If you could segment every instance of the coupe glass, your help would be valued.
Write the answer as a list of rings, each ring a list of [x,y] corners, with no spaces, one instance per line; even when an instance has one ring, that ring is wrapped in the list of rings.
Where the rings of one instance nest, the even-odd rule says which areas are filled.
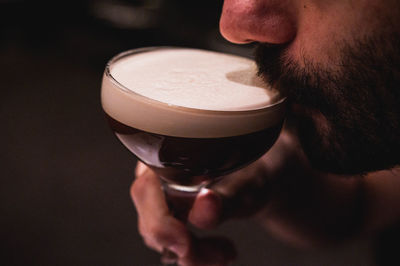
[[[103,77],[101,97],[103,108],[110,126],[118,138],[137,158],[148,166],[159,175],[171,212],[179,219],[185,222],[196,195],[201,189],[215,182],[220,178],[251,163],[259,158],[269,150],[279,135],[283,123],[285,110],[285,98],[280,96],[269,105],[260,109],[239,111],[219,111],[196,109],[168,104],[142,96],[125,87],[112,74],[111,69],[115,63],[124,58],[138,54],[165,48],[159,47],[151,47],[131,50],[117,55],[108,62]],[[218,131],[219,127],[226,127],[229,120],[228,126],[233,126],[241,132],[232,136],[203,137],[196,135],[183,137],[179,136],[179,128],[190,127],[193,123],[203,125],[197,130],[210,129]],[[148,129],[138,128],[130,122],[143,121],[147,119],[155,121],[159,127],[169,127],[167,131],[174,134],[161,134]],[[161,260],[164,265],[176,263],[176,255],[165,248]],[[142,110],[141,105],[147,110],[145,114],[138,114],[138,110]],[[182,113],[186,114],[185,119],[179,120]]]

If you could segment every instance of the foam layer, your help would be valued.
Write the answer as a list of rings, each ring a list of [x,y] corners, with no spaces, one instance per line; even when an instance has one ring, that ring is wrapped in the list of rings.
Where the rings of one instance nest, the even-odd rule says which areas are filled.
[[[275,125],[282,120],[284,109],[283,101],[278,92],[266,86],[256,75],[255,64],[251,60],[236,56],[202,50],[173,48],[145,48],[147,49],[134,50],[121,54],[111,60],[105,72],[102,87],[102,104],[104,109],[110,116],[123,123],[136,128],[160,134],[183,137],[194,137],[204,138],[234,136],[249,133]]]
[[[186,107],[208,110],[248,110],[261,108],[270,104],[272,99],[275,95],[273,91],[265,89],[265,85],[256,74],[256,67],[253,61],[246,58],[203,50],[185,49],[162,49],[121,59],[114,63],[110,68],[111,75],[121,84],[134,92],[146,97],[169,104]]]

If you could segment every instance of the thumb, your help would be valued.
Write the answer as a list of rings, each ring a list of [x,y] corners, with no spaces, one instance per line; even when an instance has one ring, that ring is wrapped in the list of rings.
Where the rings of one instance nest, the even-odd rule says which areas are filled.
[[[214,191],[209,189],[203,188],[197,196],[188,217],[189,222],[195,226],[202,229],[211,229],[215,227],[219,224],[221,219],[222,205],[222,198]]]
[[[192,208],[189,214],[189,222],[195,226],[202,229],[211,229],[223,222],[224,220],[235,217],[248,217],[253,215],[265,205],[269,198],[270,180],[262,160],[260,160],[247,167],[222,178],[207,189],[202,189],[196,198]]]

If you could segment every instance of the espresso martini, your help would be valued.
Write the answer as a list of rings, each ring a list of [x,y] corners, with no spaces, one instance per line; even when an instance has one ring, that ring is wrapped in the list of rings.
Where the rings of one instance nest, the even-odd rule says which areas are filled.
[[[284,98],[275,90],[267,86],[257,74],[256,65],[252,60],[238,56],[196,49],[178,48],[146,48],[126,52],[114,57],[109,63],[104,74],[102,88],[102,105],[112,129],[123,144],[142,161],[154,170],[166,181],[185,186],[196,186],[242,167],[259,158],[272,146],[279,134],[284,118]]]

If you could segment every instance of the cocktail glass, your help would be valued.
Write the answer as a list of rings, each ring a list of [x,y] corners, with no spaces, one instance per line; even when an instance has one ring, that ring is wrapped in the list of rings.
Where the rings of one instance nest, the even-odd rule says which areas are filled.
[[[151,47],[131,50],[117,55],[108,62],[103,77],[101,97],[103,108],[110,126],[119,140],[141,161],[151,168],[160,178],[171,212],[181,221],[186,222],[189,211],[198,192],[203,188],[211,185],[222,177],[251,163],[259,158],[269,150],[279,135],[283,123],[285,110],[285,97],[278,97],[269,105],[258,109],[234,111],[230,110],[206,110],[179,106],[165,103],[146,97],[134,92],[123,85],[112,74],[111,69],[115,63],[127,57],[160,49],[178,49],[180,48]],[[175,264],[177,255],[165,248],[161,259],[164,265]],[[180,131],[189,127],[195,127],[190,133],[180,134]],[[146,125],[156,125],[156,129]]]

